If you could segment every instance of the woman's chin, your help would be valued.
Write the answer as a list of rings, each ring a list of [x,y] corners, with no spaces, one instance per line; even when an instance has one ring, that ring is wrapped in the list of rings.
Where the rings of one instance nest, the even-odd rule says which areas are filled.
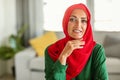
[[[78,40],[78,39],[82,39],[83,36],[75,36],[71,38],[75,39]]]

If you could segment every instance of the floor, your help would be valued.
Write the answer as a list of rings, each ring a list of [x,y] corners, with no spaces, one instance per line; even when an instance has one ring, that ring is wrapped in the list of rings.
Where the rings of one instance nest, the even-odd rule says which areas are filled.
[[[14,75],[9,74],[5,74],[7,75],[0,76],[0,80],[15,80],[13,76]]]

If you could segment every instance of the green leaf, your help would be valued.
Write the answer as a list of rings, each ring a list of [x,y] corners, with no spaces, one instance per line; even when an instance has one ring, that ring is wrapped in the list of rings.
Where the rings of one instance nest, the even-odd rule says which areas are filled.
[[[24,24],[19,30],[17,36],[19,38],[21,38],[24,33],[28,27],[28,26]]]
[[[12,48],[5,46],[1,46],[0,49],[0,59],[5,60],[12,58],[15,54],[14,50]]]

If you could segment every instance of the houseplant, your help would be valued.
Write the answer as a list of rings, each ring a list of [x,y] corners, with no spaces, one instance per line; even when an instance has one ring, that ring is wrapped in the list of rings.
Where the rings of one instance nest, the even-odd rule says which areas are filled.
[[[8,41],[9,42],[8,45],[4,45],[0,46],[0,59],[5,60],[7,60],[13,58],[16,53],[24,49],[25,48],[22,44],[22,37],[27,28],[27,25],[23,25],[18,31],[16,35],[13,35],[13,34],[9,36]]]

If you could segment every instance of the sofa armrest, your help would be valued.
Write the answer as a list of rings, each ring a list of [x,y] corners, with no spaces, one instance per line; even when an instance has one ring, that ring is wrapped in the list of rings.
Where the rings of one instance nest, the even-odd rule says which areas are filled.
[[[35,56],[36,55],[34,50],[32,50],[34,49],[30,47],[26,49],[17,53],[15,56],[15,62],[16,76],[16,80],[30,80],[30,76],[31,76],[29,68],[29,64],[32,58],[33,59]]]

